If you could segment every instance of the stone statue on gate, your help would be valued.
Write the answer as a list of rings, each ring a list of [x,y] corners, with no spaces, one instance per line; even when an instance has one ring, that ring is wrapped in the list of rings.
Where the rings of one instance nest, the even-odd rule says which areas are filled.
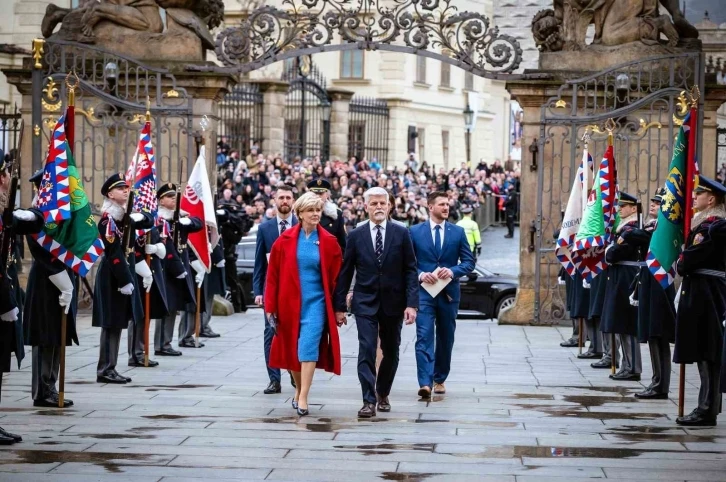
[[[93,44],[139,59],[162,60],[203,60],[205,50],[214,48],[214,40],[209,30],[220,25],[224,14],[223,0],[80,0],[78,9],[67,9],[49,3],[41,25],[41,31],[44,37]],[[165,9],[167,16],[166,29],[162,20],[160,8]],[[61,29],[53,33],[59,24]]]
[[[667,38],[666,46],[675,47],[681,39],[697,39],[698,31],[685,18],[679,9],[678,0],[620,0],[554,0],[554,8],[538,12],[532,22],[532,31],[536,44],[541,52],[576,51],[587,48],[586,37],[588,26],[594,23],[595,33],[592,45],[599,45],[609,47],[638,42],[652,46],[661,44],[661,34]],[[673,17],[659,14],[659,2]]]

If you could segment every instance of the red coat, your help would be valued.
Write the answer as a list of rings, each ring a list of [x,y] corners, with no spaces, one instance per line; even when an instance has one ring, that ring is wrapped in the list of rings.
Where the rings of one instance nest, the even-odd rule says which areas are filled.
[[[276,314],[278,322],[277,333],[273,338],[269,361],[269,367],[296,371],[301,371],[301,366],[298,357],[297,343],[299,336],[302,298],[297,260],[297,244],[302,222],[282,233],[272,246],[266,280],[264,307],[266,312]],[[318,224],[317,228],[320,250],[321,269],[327,316],[327,323],[321,338],[319,356],[317,367],[340,376],[341,370],[340,344],[333,304],[333,298],[338,275],[342,262],[342,253],[336,238]]]

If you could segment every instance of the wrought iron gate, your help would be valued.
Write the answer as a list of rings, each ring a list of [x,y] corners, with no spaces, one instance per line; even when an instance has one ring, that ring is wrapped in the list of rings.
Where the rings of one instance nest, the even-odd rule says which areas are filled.
[[[229,145],[229,149],[238,151],[242,159],[249,154],[252,146],[257,146],[259,150],[263,150],[262,127],[262,119],[263,95],[260,91],[258,85],[253,83],[240,83],[235,86],[232,91],[226,94],[219,106],[220,122],[217,134],[220,141]]]
[[[388,141],[389,111],[386,100],[354,96],[349,105],[349,112],[348,157],[354,156],[359,160],[365,158],[371,162],[374,158],[385,168],[388,160]]]
[[[284,80],[289,80],[290,84],[287,95],[285,111],[284,144],[285,155],[288,160],[298,156],[302,158],[310,158],[318,156],[323,160],[328,160],[330,151],[330,123],[332,104],[325,87],[325,79],[312,63],[309,56],[304,56],[297,59],[283,77]]]
[[[594,131],[588,145],[589,152],[597,166],[607,146],[607,135],[602,127],[609,118],[615,120],[614,144],[619,190],[638,196],[646,207],[653,192],[664,183],[672,155],[674,135],[687,112],[685,97],[679,98],[684,91],[688,91],[695,85],[703,92],[702,56],[698,52],[651,58],[614,67],[587,77],[567,82],[541,108],[540,137],[537,144],[538,166],[537,214],[531,229],[536,238],[532,247],[536,254],[534,283],[535,303],[535,323],[553,322],[566,316],[564,289],[559,287],[556,279],[560,265],[554,254],[555,241],[554,234],[560,228],[561,218],[583,151],[583,135],[588,128]],[[701,97],[699,109],[699,134],[703,123],[703,102]]]
[[[722,165],[726,163],[726,128],[717,128],[717,153],[716,164],[717,172],[720,172]],[[721,180],[726,182],[726,179]]]
[[[9,161],[15,160],[17,149],[20,143],[21,114],[16,105],[11,111],[7,106],[3,106],[0,112],[0,149],[2,152],[0,155]],[[24,173],[20,172],[21,178]]]
[[[77,166],[95,213],[99,213],[102,200],[100,189],[104,181],[114,172],[125,172],[138,144],[139,133],[143,125],[147,99],[149,99],[152,118],[152,140],[155,153],[158,182],[177,182],[180,163],[185,160],[187,173],[191,168],[189,161],[194,153],[194,143],[191,136],[192,116],[191,99],[184,89],[177,87],[175,77],[165,69],[146,66],[132,59],[94,47],[60,41],[47,41],[44,46],[44,53],[32,70],[33,170],[39,169],[44,161],[50,134],[65,106],[66,98],[66,78],[72,71],[79,83],[76,93],[75,141],[72,147]]]

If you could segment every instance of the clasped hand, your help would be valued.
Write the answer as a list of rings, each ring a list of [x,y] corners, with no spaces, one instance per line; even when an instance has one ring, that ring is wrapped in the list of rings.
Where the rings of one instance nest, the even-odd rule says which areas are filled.
[[[448,268],[441,267],[431,273],[422,273],[420,277],[421,282],[429,284],[435,284],[439,280],[444,280],[448,279],[453,278],[453,274],[452,270]]]

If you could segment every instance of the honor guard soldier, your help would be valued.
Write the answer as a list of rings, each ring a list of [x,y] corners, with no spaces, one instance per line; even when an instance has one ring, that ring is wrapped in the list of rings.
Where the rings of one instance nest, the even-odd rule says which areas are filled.
[[[77,275],[61,261],[54,257],[31,236],[26,237],[30,252],[34,259],[28,276],[23,324],[25,343],[32,346],[32,396],[34,406],[45,407],[58,407],[59,399],[56,387],[60,366],[60,347],[62,342],[69,346],[74,342],[78,344],[75,321],[77,312]],[[66,340],[61,340],[61,324],[62,312],[67,313],[66,321],[67,329]],[[41,169],[30,180],[38,190],[44,173]],[[66,398],[63,404],[65,408],[73,405],[72,401]],[[34,204],[38,201],[36,192]]]
[[[594,344],[593,352],[597,353],[597,347],[600,347],[602,352],[602,358],[595,362],[591,363],[591,368],[602,369],[610,369],[613,363],[611,345],[611,337],[602,333],[601,328],[601,319],[605,298],[605,292],[607,281],[607,275],[609,268],[605,264],[605,270],[597,275],[589,285],[589,306],[588,316],[586,319],[586,327],[588,336],[591,340],[591,348]],[[619,345],[616,338],[615,358],[615,366],[619,368]]]
[[[618,205],[620,217],[612,243],[606,248],[605,261],[610,265],[606,274],[606,282],[605,297],[601,321],[601,330],[604,336],[616,335],[622,350],[622,365],[620,371],[609,377],[616,380],[628,380],[639,381],[642,373],[642,363],[639,344],[637,340],[638,330],[638,309],[631,304],[630,297],[641,265],[639,250],[637,246],[627,241],[631,231],[639,227],[637,207],[637,198],[627,193],[621,192]]]
[[[166,257],[164,263],[164,271],[166,287],[168,314],[160,318],[155,318],[155,333],[154,338],[155,356],[178,356],[182,355],[181,351],[173,349],[171,343],[173,338],[177,312],[184,310],[187,304],[195,304],[195,287],[193,282],[187,246],[187,238],[189,234],[200,230],[204,227],[199,219],[189,217],[184,213],[179,213],[178,221],[175,222],[175,215],[177,192],[177,186],[172,183],[166,183],[157,189],[157,196],[159,200],[158,214],[162,229],[169,231],[166,240]],[[174,241],[174,233],[178,229],[178,246]]]
[[[668,399],[671,373],[671,356],[670,343],[674,342],[675,328],[675,287],[673,283],[665,290],[654,278],[647,266],[641,266],[637,280],[637,287],[634,294],[634,303],[638,308],[638,333],[639,343],[648,343],[653,373],[650,385],[643,391],[635,394],[635,398],[648,399]],[[626,242],[637,247],[640,251],[640,260],[644,265],[652,236],[656,228],[662,197],[665,193],[665,188],[660,188],[650,201],[649,212],[651,218],[642,229],[633,229],[624,237]]]
[[[576,319],[572,314],[572,300],[573,294],[572,287],[574,280],[567,272],[563,266],[558,273],[558,285],[565,285],[565,293],[566,307],[567,311],[570,315],[573,328],[572,334],[570,338],[560,343],[560,347],[577,347],[579,343],[579,325]],[[556,230],[553,234],[554,241],[558,241],[560,230]],[[579,278],[579,275],[575,277]]]
[[[195,295],[196,299],[196,287],[200,288],[200,296],[193,303],[189,303],[185,306],[185,310],[181,313],[178,331],[178,339],[179,347],[188,348],[200,348],[206,345],[200,341],[198,347],[195,343],[195,337],[197,303],[200,304],[199,309],[200,317],[202,317],[204,312],[208,309],[207,301],[208,283],[207,281],[208,275],[204,266],[198,259],[194,251],[190,249],[188,253],[189,264],[191,267],[190,273],[194,273]],[[200,332],[201,330],[201,318],[200,320]]]
[[[345,252],[346,240],[346,236],[345,225],[342,212],[330,199],[330,194],[331,184],[326,179],[318,178],[308,183],[306,187],[324,200],[323,212],[320,221],[320,225],[330,233],[335,236],[342,251]]]
[[[226,262],[224,256],[224,250],[222,238],[220,237],[218,243],[214,248],[211,254],[212,267],[207,279],[205,306],[207,308],[202,315],[200,337],[209,338],[217,338],[221,336],[212,330],[210,326],[211,317],[213,316],[213,306],[214,296],[217,295],[224,297],[226,292],[225,271]],[[227,214],[225,210],[221,209],[216,211],[217,217],[217,225],[220,226],[224,218]]]
[[[698,406],[688,415],[677,418],[676,423],[685,426],[714,426],[721,408],[720,373],[722,361],[723,323],[726,306],[726,212],[724,205],[725,187],[716,181],[699,175],[698,185],[694,189],[694,211],[698,211],[693,218],[683,253],[677,264],[677,271],[683,278],[677,312],[674,355],[673,362],[683,364],[697,363],[701,384],[698,399]]]
[[[166,282],[163,267],[163,263],[166,257],[166,245],[158,226],[154,226],[149,232],[150,236],[150,243],[147,243],[147,236],[138,236],[135,245],[135,257],[137,276],[137,286],[140,281],[143,285],[143,279],[140,273],[139,266],[143,264],[142,268],[146,273],[150,272],[153,279],[150,292],[150,308],[149,319],[160,319],[168,314]],[[128,327],[128,367],[145,367],[144,359],[145,337],[144,339],[145,321],[137,325],[131,320]],[[152,367],[158,366],[158,362],[150,359],[147,366]],[[150,255],[150,267],[146,262],[146,255]],[[144,300],[144,310],[146,310],[146,305]],[[146,295],[142,294],[142,300]]]
[[[96,275],[93,305],[93,326],[101,328],[99,361],[97,368],[97,382],[122,384],[130,382],[130,378],[121,376],[116,370],[121,334],[122,330],[128,327],[130,320],[140,325],[144,320],[142,299],[136,276],[135,254],[133,250],[136,229],[150,229],[153,225],[153,217],[147,213],[130,213],[124,226],[129,195],[129,186],[121,174],[114,174],[106,180],[101,189],[101,193],[105,198],[102,208],[102,216],[98,224],[99,231],[105,250]],[[144,271],[142,265],[138,265],[145,289],[149,289],[153,280],[150,270]],[[131,230],[128,234],[129,244],[124,246],[124,230]]]
[[[14,239],[10,239],[8,258],[0,260],[4,264],[0,268],[0,399],[2,388],[2,376],[4,372],[9,372],[12,360],[11,354],[14,353],[19,367],[24,355],[24,348],[22,318],[22,293],[18,282],[15,253],[17,249]],[[9,230],[0,221],[0,232],[5,240],[4,236],[12,236],[39,232],[43,226],[43,216],[38,210],[13,210],[12,225]],[[12,201],[8,198],[11,179],[8,171],[9,167],[0,151],[0,210],[13,209]],[[8,432],[0,426],[0,445],[9,445],[23,441],[21,436]]]

